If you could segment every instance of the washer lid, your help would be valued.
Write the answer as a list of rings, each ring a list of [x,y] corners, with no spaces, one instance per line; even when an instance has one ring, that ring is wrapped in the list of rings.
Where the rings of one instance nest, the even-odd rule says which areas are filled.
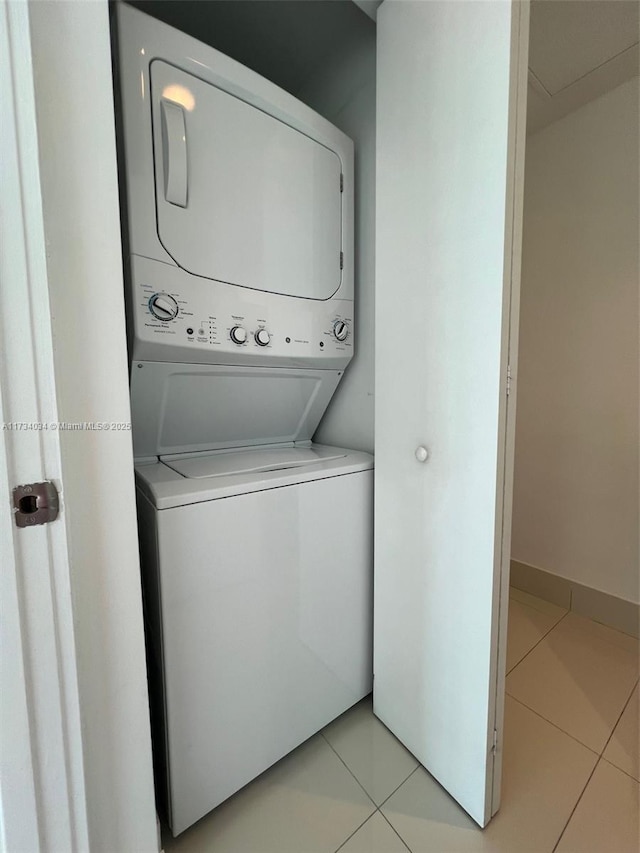
[[[317,445],[285,447],[281,445],[270,449],[277,451],[315,450],[316,460],[294,468],[232,474],[197,478],[180,473],[170,466],[191,460],[198,465],[213,457],[220,460],[225,454],[221,452],[184,455],[182,460],[176,455],[160,460],[137,460],[135,469],[137,489],[158,510],[177,509],[204,502],[233,498],[253,493],[263,493],[276,489],[373,471],[374,463],[373,457],[367,453],[341,448]],[[243,456],[243,451],[234,451],[233,455]],[[295,460],[297,454],[290,457]]]
[[[334,448],[318,447],[263,448],[251,449],[235,452],[221,452],[205,455],[170,457],[160,457],[163,463],[186,478],[193,479],[213,478],[241,474],[278,471],[303,467],[346,457],[346,453],[336,453]]]

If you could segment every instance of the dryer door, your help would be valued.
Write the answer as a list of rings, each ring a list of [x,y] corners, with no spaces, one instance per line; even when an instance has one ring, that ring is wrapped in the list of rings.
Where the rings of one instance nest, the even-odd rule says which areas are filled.
[[[187,272],[203,277],[258,290],[318,300],[329,299],[341,285],[342,201],[340,186],[341,164],[338,154],[254,106],[160,60],[151,62],[151,78],[158,237],[169,254]]]

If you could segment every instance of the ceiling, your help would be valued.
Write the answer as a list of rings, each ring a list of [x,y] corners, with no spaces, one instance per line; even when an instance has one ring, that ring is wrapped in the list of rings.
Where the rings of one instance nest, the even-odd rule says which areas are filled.
[[[619,85],[639,73],[639,16],[640,4],[635,0],[531,0],[528,111],[528,132],[534,132]]]

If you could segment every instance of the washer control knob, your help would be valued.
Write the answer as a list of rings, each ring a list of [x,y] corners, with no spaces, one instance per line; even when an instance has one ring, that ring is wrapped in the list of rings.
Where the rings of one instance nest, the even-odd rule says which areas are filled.
[[[231,339],[235,344],[241,345],[245,343],[247,339],[247,333],[245,329],[241,326],[235,326],[231,329],[230,334]]]
[[[267,346],[270,342],[271,338],[270,334],[267,330],[263,328],[256,331],[254,336],[255,340],[258,345],[263,347]]]
[[[176,318],[179,312],[179,308],[175,299],[168,294],[160,292],[153,294],[150,298],[148,303],[150,312],[155,318],[165,322],[171,321]]]
[[[347,338],[349,334],[349,327],[347,323],[341,320],[336,320],[333,325],[333,333],[336,339],[340,342],[344,342]]]

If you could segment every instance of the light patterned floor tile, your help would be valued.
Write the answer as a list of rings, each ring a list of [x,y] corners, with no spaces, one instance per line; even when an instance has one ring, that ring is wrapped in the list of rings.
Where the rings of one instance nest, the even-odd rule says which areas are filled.
[[[508,635],[507,644],[507,673],[520,662],[551,629],[563,616],[566,612],[557,607],[559,613],[549,614],[534,608],[516,599],[512,598],[509,603]]]
[[[598,765],[557,847],[557,853],[636,853],[640,847],[639,805],[640,791],[639,783],[602,759]]]
[[[418,769],[382,807],[382,811],[413,852],[464,853],[487,851],[506,853],[551,853],[598,759],[595,754],[514,700],[507,698],[506,707],[502,804],[499,812],[485,829],[481,830],[423,768]]]
[[[639,688],[637,684],[634,692],[619,721],[603,754],[604,758],[617,767],[640,781],[640,761],[639,752],[640,730],[639,707]]]
[[[634,655],[637,663],[640,650],[640,639],[612,628],[581,615],[572,612],[570,615],[570,620],[574,625],[574,630],[587,640],[592,639],[607,643],[618,647]]]
[[[598,753],[602,751],[612,731],[638,677],[637,640],[569,612],[552,630],[514,669],[507,677],[506,688],[507,692]]]
[[[555,604],[533,595],[525,592],[514,587],[510,587],[510,598],[548,615],[555,616],[559,619],[568,612],[566,609]]]
[[[340,853],[407,853],[408,848],[381,814],[377,811],[340,849]]]
[[[418,762],[378,719],[373,714],[371,697],[367,697],[323,730],[324,735],[329,743],[335,750],[377,805],[381,804],[408,776],[418,766]]]
[[[374,805],[325,740],[319,735],[292,753],[176,839],[164,838],[164,850],[179,853],[298,853],[333,853],[375,810]]]

